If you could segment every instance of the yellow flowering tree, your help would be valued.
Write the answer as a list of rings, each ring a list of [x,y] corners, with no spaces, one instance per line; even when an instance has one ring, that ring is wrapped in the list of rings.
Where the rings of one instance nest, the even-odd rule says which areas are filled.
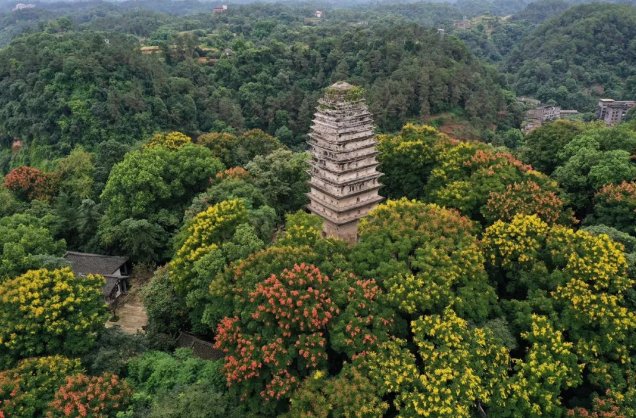
[[[475,233],[478,227],[456,211],[412,200],[402,199],[395,201],[390,200],[376,208],[360,223],[360,241],[350,254],[357,273],[365,277],[374,277],[387,291],[389,301],[406,315],[415,315],[419,313],[441,313],[447,305],[452,305],[459,314],[477,321],[485,320],[496,298],[493,288],[489,286],[484,266],[484,260]],[[476,299],[473,294],[480,294]]]
[[[595,235],[583,230],[577,231],[561,226],[550,226],[535,216],[518,215],[509,223],[498,221],[485,231],[483,243],[492,279],[498,283],[504,307],[510,314],[511,322],[515,323],[519,331],[529,330],[535,321],[530,313],[535,313],[550,316],[572,345],[572,350],[578,357],[580,365],[585,365],[585,383],[620,393],[628,386],[629,375],[634,372],[633,356],[636,351],[636,312],[625,298],[636,283],[627,273],[628,266],[621,244],[615,243],[606,235]]]
[[[177,293],[184,297],[188,308],[192,326],[195,331],[204,333],[211,326],[203,320],[204,310],[210,302],[209,286],[224,269],[228,263],[245,257],[263,247],[264,243],[257,237],[255,231],[248,223],[248,210],[244,201],[239,199],[231,199],[211,206],[187,222],[178,236],[176,242],[177,250],[175,256],[168,266],[169,277]]]
[[[146,147],[162,147],[173,150],[177,149],[182,146],[187,144],[192,143],[192,139],[186,135],[180,132],[172,131],[174,132],[162,133],[158,133],[152,136],[146,143]]]
[[[411,322],[410,326],[414,344],[410,344],[404,339],[395,339],[381,344],[379,348],[362,357],[359,361],[382,396],[394,399],[393,404],[400,416],[461,417],[472,417],[480,409],[485,409],[496,400],[507,396],[506,380],[508,372],[509,358],[507,349],[498,343],[489,330],[472,327],[449,308],[441,315],[423,316]]]
[[[8,366],[20,358],[49,354],[62,354],[74,356],[87,352],[94,344],[98,333],[103,327],[108,314],[102,294],[104,279],[100,276],[76,277],[69,268],[54,270],[33,270],[0,284],[0,365]]]
[[[197,215],[185,225],[178,237],[176,245],[178,249],[170,265],[171,277],[178,291],[185,291],[189,284],[188,276],[192,271],[192,265],[204,255],[218,249],[221,242],[231,238],[237,226],[247,220],[248,211],[243,201],[238,199],[231,199],[212,206]]]
[[[532,315],[531,330],[521,335],[530,345],[526,358],[522,360],[515,359],[515,373],[508,383],[509,393],[495,404],[492,410],[492,415],[500,417],[560,416],[565,412],[561,402],[561,392],[566,389],[575,387],[582,382],[581,375],[582,365],[577,364],[577,357],[572,343],[565,341],[562,332],[554,328],[547,317],[538,315]]]

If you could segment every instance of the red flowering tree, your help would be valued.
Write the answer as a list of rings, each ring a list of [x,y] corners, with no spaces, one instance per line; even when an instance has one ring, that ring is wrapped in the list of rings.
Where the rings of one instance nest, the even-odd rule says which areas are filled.
[[[297,264],[291,268],[260,282],[244,304],[240,315],[224,318],[217,327],[216,347],[226,353],[224,369],[228,385],[237,389],[245,399],[275,401],[289,398],[291,394],[312,371],[327,368],[328,347],[351,358],[388,338],[386,330],[391,321],[391,315],[383,312],[379,302],[382,292],[373,280],[360,280],[349,274],[339,273],[332,280],[313,265]]]
[[[125,381],[121,381],[118,376],[111,373],[106,373],[101,376],[87,376],[83,374],[68,377],[65,384],[59,388],[53,400],[50,404],[47,413],[47,418],[66,417],[83,417],[102,418],[115,417],[117,412],[125,408],[132,394],[131,388]]]
[[[338,352],[345,353],[349,358],[354,359],[359,355],[389,339],[389,331],[395,322],[395,311],[391,308],[386,300],[386,295],[376,281],[372,279],[361,279],[350,273],[336,272],[331,283],[333,297],[340,310],[339,314],[330,325],[329,329],[330,347]]]
[[[44,415],[58,387],[63,384],[67,376],[82,372],[80,361],[60,356],[50,356],[25,359],[19,362],[15,368],[6,370],[0,372],[0,418],[19,417],[40,417]]]
[[[7,174],[4,179],[4,186],[11,191],[18,197],[25,200],[31,200],[35,199],[46,200],[50,198],[53,194],[54,184],[53,180],[49,175],[34,167],[23,166],[14,169]]]
[[[249,300],[241,318],[236,317],[223,319],[217,329],[216,347],[226,352],[225,370],[228,386],[239,385],[243,396],[249,396],[257,392],[265,400],[286,398],[312,370],[326,366],[327,326],[338,312],[338,308],[330,296],[328,277],[323,275],[315,266],[300,264],[277,276],[273,275],[257,286],[255,291],[251,292]]]

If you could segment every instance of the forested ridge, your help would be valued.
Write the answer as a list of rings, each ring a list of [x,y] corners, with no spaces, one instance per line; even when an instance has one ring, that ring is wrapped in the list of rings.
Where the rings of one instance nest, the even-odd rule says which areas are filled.
[[[151,34],[149,44],[160,45],[162,54],[142,56],[137,38],[111,32],[73,31],[70,22],[53,22],[46,31],[22,36],[0,52],[0,129],[6,151],[15,137],[22,140],[26,148],[16,157],[32,164],[67,154],[75,144],[91,148],[107,139],[130,144],[158,130],[178,129],[192,135],[210,131],[260,129],[280,137],[287,145],[300,146],[304,141],[319,91],[336,80],[347,79],[366,88],[369,102],[379,128],[385,131],[397,130],[405,122],[448,111],[458,112],[481,129],[513,124],[514,114],[506,114],[509,102],[494,70],[483,65],[456,39],[439,36],[436,31],[397,21],[369,26],[333,25],[305,27],[300,18],[286,15],[285,8],[255,8],[253,15],[236,12],[223,18],[205,17],[200,20],[177,22],[177,27],[163,26]],[[203,65],[196,60],[200,57],[214,59],[214,65]],[[11,164],[5,152],[4,168]],[[254,25],[247,22],[259,18]],[[212,26],[212,30],[197,29]]]
[[[553,100],[563,107],[590,111],[600,96],[626,100],[633,99],[636,95],[636,22],[636,8],[629,6],[598,4],[579,6],[568,10],[560,16],[547,21],[520,42],[518,46],[507,58],[504,68],[513,74],[512,79],[518,94],[530,95],[545,101]]]
[[[163,14],[176,3],[159,1],[156,12],[103,3],[103,10],[45,19],[0,50],[0,417],[191,418],[479,417],[636,418],[636,119],[632,110],[620,124],[608,126],[601,121],[557,120],[524,134],[518,129],[523,107],[505,84],[524,74],[502,74],[493,63],[506,63],[528,39],[568,30],[590,19],[617,36],[631,18],[629,6],[593,5],[567,9],[561,17],[547,18],[564,5],[552,0],[529,6],[517,16],[493,16],[522,10],[528,2],[476,1],[446,5],[401,4],[347,7],[319,19],[312,4],[258,4],[232,7],[228,12],[179,16]],[[358,242],[349,243],[323,233],[323,219],[306,211],[313,157],[306,150],[307,135],[321,96],[366,101],[375,121],[382,201],[358,223]],[[125,293],[114,298],[113,275],[78,273],[72,257],[91,257],[127,256],[132,270]],[[474,11],[477,25],[461,33],[426,26],[461,8]],[[592,62],[570,42],[569,68],[591,67]],[[593,54],[630,59],[630,43],[617,44],[617,51],[595,48]],[[355,85],[346,94],[329,85],[343,80]],[[590,100],[589,91],[571,90],[578,100]],[[141,311],[142,323],[128,327]],[[543,100],[556,99],[547,89]]]

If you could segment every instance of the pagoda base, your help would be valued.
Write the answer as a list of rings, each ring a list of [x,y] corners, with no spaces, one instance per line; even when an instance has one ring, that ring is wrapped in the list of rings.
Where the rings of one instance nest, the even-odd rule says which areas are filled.
[[[353,245],[357,242],[358,238],[358,219],[348,223],[339,225],[328,220],[324,218],[323,227],[323,233],[328,237],[336,238],[344,241],[351,245]]]

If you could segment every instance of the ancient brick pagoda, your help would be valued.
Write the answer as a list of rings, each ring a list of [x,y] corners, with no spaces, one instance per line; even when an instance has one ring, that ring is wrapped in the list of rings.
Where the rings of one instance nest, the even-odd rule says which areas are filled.
[[[328,88],[324,96],[319,102],[309,137],[310,150],[312,155],[310,188],[308,209],[313,213],[324,218],[324,231],[326,235],[339,238],[352,244],[357,240],[358,221],[372,209],[383,199],[377,192],[381,186],[378,178],[382,175],[378,170],[376,140],[373,130],[373,119],[362,97],[361,89],[344,82],[339,82]]]

